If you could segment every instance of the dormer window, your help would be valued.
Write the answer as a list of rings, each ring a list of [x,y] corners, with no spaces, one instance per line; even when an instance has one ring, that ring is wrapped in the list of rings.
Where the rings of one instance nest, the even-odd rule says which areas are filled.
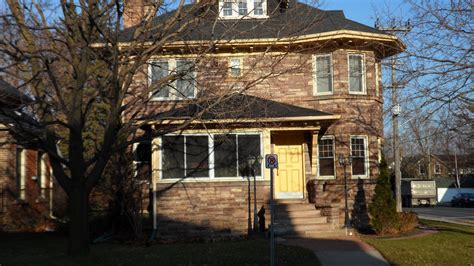
[[[266,9],[265,0],[221,0],[219,2],[220,18],[225,19],[238,19],[242,18],[246,19],[251,18],[263,18],[267,17],[266,14]]]

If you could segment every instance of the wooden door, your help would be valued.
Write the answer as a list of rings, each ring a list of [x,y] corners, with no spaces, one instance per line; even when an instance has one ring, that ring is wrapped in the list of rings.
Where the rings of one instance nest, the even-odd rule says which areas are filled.
[[[276,155],[278,155],[279,167],[276,172],[275,181],[275,197],[280,199],[303,198],[304,192],[304,177],[303,142],[303,138],[302,134],[280,134],[274,136],[273,140]]]

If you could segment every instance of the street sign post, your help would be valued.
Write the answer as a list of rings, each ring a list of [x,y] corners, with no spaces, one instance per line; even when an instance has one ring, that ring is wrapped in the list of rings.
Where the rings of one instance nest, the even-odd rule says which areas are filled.
[[[278,168],[278,158],[276,154],[268,154],[265,156],[266,168],[271,170],[270,171],[270,206],[271,212],[270,233],[270,254],[271,266],[275,265],[274,238],[274,201],[273,199],[274,195],[274,191],[273,186],[274,182],[273,169]]]

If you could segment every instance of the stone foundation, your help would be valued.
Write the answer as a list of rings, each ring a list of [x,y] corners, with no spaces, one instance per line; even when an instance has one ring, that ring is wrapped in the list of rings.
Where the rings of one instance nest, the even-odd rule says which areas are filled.
[[[156,201],[156,205],[158,237],[165,238],[206,237],[233,236],[246,235],[249,229],[249,220],[252,227],[253,224],[253,208],[254,210],[253,182],[244,181],[218,182],[193,182],[157,183]],[[257,212],[264,208],[266,224],[270,221],[270,212],[267,205],[269,200],[269,181],[257,181],[256,187],[257,193]],[[250,214],[249,211],[249,190],[250,192]]]

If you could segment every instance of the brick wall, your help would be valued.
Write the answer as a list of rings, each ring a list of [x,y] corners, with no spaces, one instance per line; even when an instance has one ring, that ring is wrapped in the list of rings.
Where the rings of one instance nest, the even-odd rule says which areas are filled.
[[[232,182],[189,182],[183,183],[179,182],[174,184],[166,183],[159,183],[157,189],[157,201],[156,208],[158,223],[158,232],[160,237],[167,238],[202,236],[231,236],[247,234],[249,213],[248,212],[248,194],[249,190],[247,181],[234,181]],[[257,208],[259,211],[263,205],[266,210],[265,217],[268,225],[270,220],[269,211],[267,205],[269,194],[269,190],[268,181],[257,181]],[[250,191],[251,196],[251,212],[250,216],[253,225],[253,182],[251,182]]]

